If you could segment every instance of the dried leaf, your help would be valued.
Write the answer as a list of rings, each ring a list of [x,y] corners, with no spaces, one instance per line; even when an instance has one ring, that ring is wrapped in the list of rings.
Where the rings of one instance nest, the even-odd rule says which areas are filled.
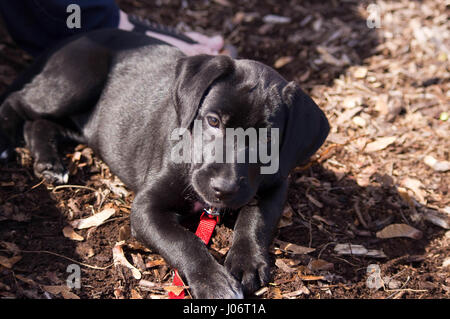
[[[43,285],[40,287],[49,293],[56,295],[60,294],[62,295],[64,299],[80,299],[80,297],[70,291],[70,288],[66,285]]]
[[[72,210],[74,214],[78,215],[81,214],[81,210],[78,207],[77,200],[73,198],[70,198],[67,203],[67,206]]]
[[[67,226],[63,228],[63,234],[65,237],[75,241],[83,241],[84,239],[84,237],[83,237],[74,231],[74,230],[71,226]]]
[[[11,269],[14,265],[16,263],[22,259],[22,257],[20,256],[14,256],[10,258],[4,256],[0,256],[0,265],[6,268]]]
[[[274,243],[278,244],[281,250],[289,252],[295,254],[307,254],[311,252],[315,251],[315,248],[311,248],[297,245],[292,243],[285,242],[277,239],[276,240],[275,238]]]
[[[293,61],[294,58],[291,56],[285,56],[277,59],[274,64],[274,68],[279,69]]]
[[[188,289],[190,287],[186,286],[179,286],[169,285],[171,286],[167,286],[163,287],[168,293],[171,292],[175,294],[175,295],[179,295],[184,289]]]
[[[165,260],[161,258],[161,259],[154,260],[148,261],[147,261],[146,265],[145,263],[146,268],[152,268],[157,266],[166,265],[166,264]]]
[[[379,151],[384,149],[396,141],[397,137],[395,136],[391,136],[389,137],[385,137],[379,138],[372,142],[367,144],[365,148],[365,152],[372,152]]]
[[[275,264],[277,267],[285,272],[291,273],[296,271],[296,269],[290,267],[282,260],[284,259],[276,259]]]
[[[122,226],[121,227],[119,230],[119,241],[124,241],[128,240],[131,236],[131,230],[130,226],[126,225]]]
[[[128,197],[130,193],[129,192],[125,187],[125,186],[121,181],[116,179],[113,181],[105,179],[101,180],[109,187],[112,192],[120,197],[124,197],[124,198]]]
[[[134,278],[140,280],[142,275],[139,270],[129,263],[124,254],[122,247],[123,244],[124,246],[124,242],[117,242],[113,249],[113,261],[115,266],[123,266],[131,270],[132,273]]]
[[[19,274],[15,274],[15,277],[21,281],[26,283],[27,284],[31,286],[38,286],[38,284],[31,279],[26,277]]]
[[[293,212],[292,208],[288,203],[284,208],[282,216],[278,225],[278,228],[286,227],[292,225],[293,223],[292,216],[293,218]]]
[[[418,239],[422,238],[422,232],[413,227],[406,224],[393,224],[386,227],[380,231],[376,233],[376,237],[379,238],[387,238],[406,237],[414,239]]]
[[[64,299],[79,299],[81,298],[77,295],[68,290],[63,290],[61,291],[61,295],[62,295]]]
[[[71,222],[72,227],[78,229],[83,229],[87,228],[96,227],[102,224],[115,213],[115,209],[111,208],[107,208],[102,211],[87,218],[82,219],[78,219]]]
[[[276,287],[275,287],[271,289],[271,291],[273,294],[272,298],[275,299],[281,299],[283,298],[283,294],[282,296],[280,288]]]
[[[334,268],[334,264],[324,260],[320,259],[314,259],[309,262],[308,267],[311,271],[315,271],[326,270],[328,271],[333,269]]]
[[[42,285],[41,287],[46,291],[54,295],[60,294],[63,290],[67,290],[69,289],[67,286],[63,285]]]
[[[20,248],[14,243],[4,241],[0,241],[0,245],[6,249],[11,252],[15,255],[18,255],[20,252]]]

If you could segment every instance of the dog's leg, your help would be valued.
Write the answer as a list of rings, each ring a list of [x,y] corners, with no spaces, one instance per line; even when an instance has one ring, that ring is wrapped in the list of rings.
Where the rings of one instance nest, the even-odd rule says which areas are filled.
[[[185,283],[189,286],[194,298],[243,298],[241,284],[221,265],[214,259],[202,241],[194,234],[180,225],[176,220],[175,212],[162,208],[167,198],[162,198],[155,196],[155,192],[141,192],[136,195],[133,205],[131,216],[132,235],[161,254],[170,265],[178,269],[179,273],[186,279]],[[165,184],[165,197],[175,196],[176,192],[168,191]]]
[[[245,294],[250,294],[268,283],[270,278],[269,247],[272,241],[277,226],[282,213],[287,191],[287,184],[286,182],[266,194],[262,194],[257,206],[245,206],[240,211],[235,226],[232,246],[229,251],[225,261],[225,267],[242,283]]]
[[[0,97],[0,157],[7,157],[12,149],[23,139],[23,125],[25,121],[30,121],[42,118],[60,119],[65,118],[88,111],[95,105],[101,93],[108,74],[111,54],[108,50],[85,38],[81,38],[72,42],[50,55],[39,58],[9,89],[8,94]]]
[[[34,172],[37,177],[46,179],[49,183],[62,184],[68,182],[68,172],[65,168],[59,155],[57,150],[58,142],[61,138],[63,136],[61,127],[50,121],[42,119],[39,119],[34,121],[26,121],[24,128],[24,136],[27,146],[30,150],[34,159]]]

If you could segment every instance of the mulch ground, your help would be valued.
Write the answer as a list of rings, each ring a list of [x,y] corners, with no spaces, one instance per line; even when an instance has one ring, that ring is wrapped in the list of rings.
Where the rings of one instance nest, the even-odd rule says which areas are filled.
[[[194,30],[209,34],[222,34],[228,42],[237,47],[239,57],[255,59],[275,67],[287,79],[297,81],[314,99],[327,114],[332,127],[330,137],[309,166],[292,173],[288,200],[271,253],[273,261],[271,282],[251,298],[448,298],[450,294],[450,268],[449,123],[449,51],[450,33],[448,21],[449,5],[444,1],[374,1],[378,7],[368,7],[372,1],[240,1],[222,0],[190,2],[172,0],[152,1],[120,0],[119,4],[123,10],[184,30]],[[71,171],[70,186],[54,187],[43,183],[32,174],[32,161],[26,148],[17,148],[17,160],[0,166],[0,298],[166,298],[171,286],[172,270],[159,255],[141,246],[129,236],[129,215],[133,194],[111,174],[107,166],[82,144],[65,148],[66,162]],[[0,94],[30,62],[31,58],[16,46],[0,25]],[[222,262],[230,246],[233,225],[231,219],[225,219],[215,233],[209,250]],[[115,213],[99,226],[72,230],[73,222],[112,209]],[[66,268],[73,263],[81,267],[81,288],[67,289],[66,280],[73,273]],[[380,19],[371,20],[373,25],[379,22],[381,28],[368,28],[367,19],[378,12]],[[275,24],[268,15],[286,17]],[[116,263],[112,263],[114,246]]]

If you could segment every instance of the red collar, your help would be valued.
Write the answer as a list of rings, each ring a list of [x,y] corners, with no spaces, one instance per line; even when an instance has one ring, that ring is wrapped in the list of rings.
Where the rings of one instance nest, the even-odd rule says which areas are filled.
[[[220,218],[220,212],[214,208],[204,209],[202,215],[201,215],[199,224],[195,233],[207,246],[213,233],[214,229]],[[184,286],[183,282],[179,275],[177,270],[174,271],[173,286]],[[184,289],[178,296],[173,292],[169,292],[169,299],[184,299],[185,295]]]

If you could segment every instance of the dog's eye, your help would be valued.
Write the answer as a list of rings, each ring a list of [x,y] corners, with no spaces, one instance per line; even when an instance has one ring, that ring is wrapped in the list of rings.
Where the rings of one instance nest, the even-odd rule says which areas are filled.
[[[208,116],[207,118],[208,124],[212,127],[216,128],[219,127],[220,123],[218,119],[217,118],[212,116]]]

